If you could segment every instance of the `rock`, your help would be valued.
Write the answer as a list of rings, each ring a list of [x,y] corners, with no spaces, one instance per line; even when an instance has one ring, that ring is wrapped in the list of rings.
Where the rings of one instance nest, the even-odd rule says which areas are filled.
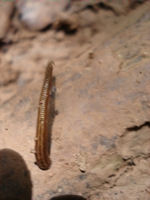
[[[39,30],[43,29],[50,24],[52,24],[60,14],[60,13],[64,11],[68,5],[69,1],[70,0],[56,0],[58,1],[50,0],[42,0],[44,1],[36,0],[38,1],[30,0],[22,0],[17,2],[17,8],[19,13],[20,19],[29,29],[34,30]]]
[[[31,0],[19,0],[21,1],[17,1],[16,6],[18,10],[20,20],[25,26],[31,30],[37,31],[45,28],[49,25],[55,23],[54,28],[59,26],[60,27],[61,25],[67,27],[66,29],[72,32],[73,31],[77,29],[79,24],[80,24],[80,20],[77,21],[75,17],[73,16],[72,18],[72,13],[78,12],[83,10],[89,6],[94,7],[92,8],[96,10],[95,11],[99,9],[106,9],[111,11],[117,15],[121,14],[126,12],[130,6],[132,3],[132,5],[140,1],[128,1],[124,0],[120,2],[121,1],[115,0],[93,0],[81,1],[77,0],[73,1],[65,0],[56,0],[58,1],[50,0],[35,0],[37,1]],[[69,12],[65,13],[67,10],[67,8],[69,8]],[[89,16],[88,19],[90,19]]]

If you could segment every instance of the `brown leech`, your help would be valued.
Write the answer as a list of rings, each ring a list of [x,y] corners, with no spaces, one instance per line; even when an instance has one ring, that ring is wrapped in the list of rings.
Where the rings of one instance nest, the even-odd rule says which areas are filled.
[[[46,68],[45,76],[41,93],[40,98],[38,113],[37,126],[36,136],[35,145],[35,151],[36,163],[40,169],[45,170],[49,169],[50,165],[49,150],[49,130],[48,126],[49,122],[49,118],[50,100],[51,96],[50,95],[52,88],[52,78],[53,64],[51,61]]]

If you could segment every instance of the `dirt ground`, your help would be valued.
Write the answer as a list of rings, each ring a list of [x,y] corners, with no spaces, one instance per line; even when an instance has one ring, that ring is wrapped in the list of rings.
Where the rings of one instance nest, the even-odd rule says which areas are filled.
[[[80,195],[87,200],[150,200],[150,194],[150,1],[133,6],[123,12],[113,5],[108,5],[102,2],[99,7],[95,6],[82,6],[79,11],[64,16],[51,25],[39,31],[30,30],[19,22],[16,13],[11,18],[11,25],[6,27],[0,43],[0,146],[0,200],[30,200],[32,195],[32,200],[49,200],[53,197],[67,194]],[[51,165],[49,170],[41,170],[35,163],[34,149],[39,98],[46,67],[49,60],[53,60],[55,64],[53,75],[56,80],[55,109],[57,113],[54,118],[51,135],[51,148],[50,153]]]

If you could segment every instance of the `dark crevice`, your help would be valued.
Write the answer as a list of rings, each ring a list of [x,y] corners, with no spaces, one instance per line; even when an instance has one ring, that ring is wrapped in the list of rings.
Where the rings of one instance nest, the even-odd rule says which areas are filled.
[[[131,0],[130,4],[130,8],[133,9],[137,7],[137,6],[142,4],[146,1],[148,0]]]
[[[9,47],[13,44],[14,44],[14,42],[10,40],[9,41],[1,40],[0,41],[0,51],[4,53],[6,53],[7,52]]]
[[[135,161],[134,163],[133,159],[123,159],[127,164],[129,166],[136,166]]]
[[[96,4],[94,5],[90,5],[90,4],[86,6],[83,10],[87,10],[86,9],[90,10],[95,13],[96,12],[98,12],[99,8],[97,7],[100,7]]]
[[[62,195],[55,197],[54,197],[49,200],[87,200],[85,198],[79,195],[73,195],[69,194],[71,195],[67,194],[69,195]]]
[[[99,11],[100,9],[103,10],[110,11],[114,13],[114,14],[118,16],[120,13],[111,6],[106,3],[102,2],[96,3],[97,2],[94,3],[92,2],[86,5],[80,9],[74,12],[76,12],[77,13],[88,9],[89,10],[90,10],[95,13]]]
[[[106,3],[101,2],[97,4],[99,5],[99,7],[105,10],[111,10],[112,11],[113,10],[111,6],[104,4]]]
[[[52,24],[48,24],[48,25],[39,31],[42,33],[44,33],[50,30],[51,28],[52,30]]]
[[[116,15],[118,15],[118,12],[114,9],[112,9],[114,8],[102,2],[100,2],[99,4],[98,2],[98,7],[104,10],[108,10],[111,11]]]
[[[142,124],[138,126],[137,125],[135,126],[130,127],[126,128],[126,131],[130,131],[129,132],[133,131],[137,131],[141,129],[146,126],[147,127],[149,127],[150,129],[150,121],[147,121]]]
[[[77,33],[77,27],[76,26],[74,27],[73,28],[72,23],[66,20],[61,20],[57,26],[56,31],[62,31],[60,30],[64,31],[65,34],[70,35],[75,35],[73,34]]]
[[[107,177],[110,178],[117,176],[114,174],[112,174]]]

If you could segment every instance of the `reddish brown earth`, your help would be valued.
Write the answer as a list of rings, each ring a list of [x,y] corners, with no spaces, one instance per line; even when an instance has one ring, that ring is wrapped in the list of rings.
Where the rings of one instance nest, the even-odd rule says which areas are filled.
[[[148,0],[143,4],[130,8],[126,7],[124,12],[115,13],[114,9],[108,9],[94,7],[92,10],[85,8],[76,13],[66,16],[55,22],[53,27],[39,32],[30,31],[19,23],[15,14],[12,19],[11,27],[1,42],[0,57],[0,148],[12,150],[0,150],[0,161],[6,164],[0,166],[0,179],[6,184],[0,185],[0,200],[9,199],[30,199],[29,195],[24,195],[32,191],[34,200],[49,200],[55,196],[67,194],[81,195],[88,200],[127,200],[150,199],[150,73],[150,4]],[[49,170],[44,171],[35,166],[34,143],[36,128],[38,103],[46,66],[49,60],[55,61],[54,74],[56,81],[55,109],[58,113],[53,120],[51,142],[51,152],[50,156],[52,163]],[[13,194],[13,189],[16,179],[18,185],[23,184],[22,197],[7,198],[11,187],[12,195],[17,195],[19,191]],[[66,33],[62,30],[58,31],[56,28],[65,28],[71,34]]]

